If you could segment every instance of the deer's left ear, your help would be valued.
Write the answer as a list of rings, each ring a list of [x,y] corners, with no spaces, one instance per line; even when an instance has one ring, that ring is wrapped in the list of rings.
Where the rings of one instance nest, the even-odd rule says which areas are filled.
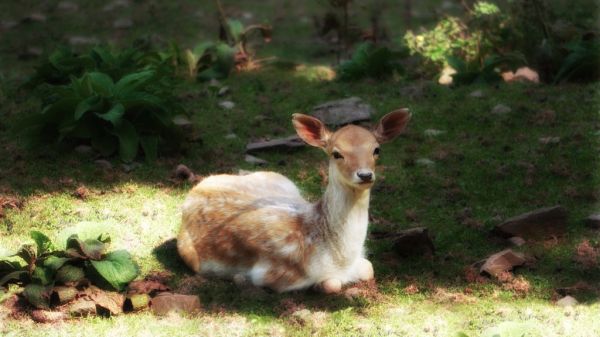
[[[383,116],[375,128],[373,132],[376,138],[379,143],[383,143],[391,141],[403,131],[408,123],[411,117],[408,109],[404,108],[389,113]]]
[[[292,119],[293,124],[300,138],[310,145],[317,147],[323,148],[323,149],[327,146],[327,142],[329,138],[331,133],[320,120],[311,116],[295,113]]]

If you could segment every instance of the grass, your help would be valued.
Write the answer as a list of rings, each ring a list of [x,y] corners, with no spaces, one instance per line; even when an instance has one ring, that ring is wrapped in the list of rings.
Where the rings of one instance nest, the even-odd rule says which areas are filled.
[[[471,336],[522,336],[600,336],[598,288],[576,295],[582,305],[565,309],[553,305],[555,289],[584,281],[593,286],[600,283],[599,267],[586,268],[572,260],[577,246],[585,238],[597,245],[599,234],[584,227],[582,219],[598,209],[598,84],[550,86],[522,84],[447,88],[425,81],[408,83],[400,81],[343,83],[314,80],[304,74],[273,69],[235,75],[222,83],[230,87],[230,95],[222,99],[204,84],[187,83],[181,91],[182,102],[193,114],[202,142],[190,143],[185,153],[162,158],[154,165],[144,164],[127,174],[113,157],[113,170],[101,170],[91,158],[70,152],[54,152],[44,149],[26,153],[9,131],[19,115],[36,110],[38,103],[26,93],[15,90],[33,62],[17,61],[14,52],[33,42],[51,46],[51,40],[34,35],[40,27],[20,26],[0,53],[3,60],[0,102],[0,193],[17,197],[23,201],[23,209],[8,209],[0,220],[0,256],[15,251],[33,229],[44,231],[59,243],[72,231],[88,236],[104,230],[111,234],[114,248],[128,248],[140,265],[143,275],[158,271],[172,272],[171,287],[198,293],[206,311],[198,316],[155,317],[147,313],[131,314],[107,319],[87,318],[46,326],[24,319],[6,319],[0,310],[0,335],[107,335],[195,335],[452,336],[461,331]],[[425,225],[435,236],[436,256],[399,259],[390,254],[389,243],[371,240],[367,243],[376,272],[379,296],[348,299],[343,296],[324,296],[309,291],[282,295],[241,289],[226,281],[211,280],[197,283],[178,260],[171,239],[178,233],[181,203],[191,185],[169,181],[173,167],[182,162],[200,175],[258,169],[244,162],[244,146],[249,140],[293,134],[290,117],[293,112],[307,112],[320,102],[357,95],[374,106],[378,117],[398,107],[409,107],[414,115],[407,133],[394,142],[383,146],[379,170],[381,177],[373,191],[371,230],[391,231]],[[501,283],[468,283],[464,268],[508,245],[490,236],[488,231],[503,219],[540,207],[561,204],[569,210],[568,235],[556,240],[529,243],[519,250],[537,256],[535,266],[514,272],[531,286],[527,293],[506,289]],[[308,199],[317,200],[323,187],[319,169],[326,161],[320,150],[306,148],[296,151],[258,154],[270,163],[261,169],[281,172],[295,181]],[[191,17],[181,14],[181,27],[169,24],[174,16],[198,6],[191,2],[181,2],[181,8],[161,3],[157,22],[143,16],[146,2],[128,9],[139,27],[116,37],[121,45],[162,22],[164,36],[174,36],[184,42],[208,31],[210,20],[198,29]],[[52,13],[48,19],[49,34],[66,34],[82,17],[68,18]],[[20,5],[1,3],[2,20],[28,14],[27,1]],[[111,24],[114,13],[105,18],[93,17],[82,33],[97,33]],[[276,17],[274,13],[286,6],[291,12],[304,10],[290,5],[256,6],[256,16]],[[489,113],[500,102],[513,110],[504,116]],[[101,8],[100,1],[80,4],[82,14]],[[73,195],[79,185],[91,190],[84,200]],[[540,137],[560,136],[559,144],[540,144]],[[225,98],[237,104],[231,111],[217,105]],[[311,311],[305,318],[289,314],[304,307]],[[269,46],[282,56],[291,51],[282,45]],[[434,137],[424,135],[427,128],[445,131]],[[554,120],[544,120],[542,111],[554,110]],[[433,159],[432,167],[417,164],[419,158]],[[482,90],[484,98],[470,97],[474,90]],[[298,57],[309,57],[316,47]],[[241,12],[249,9],[231,6]]]

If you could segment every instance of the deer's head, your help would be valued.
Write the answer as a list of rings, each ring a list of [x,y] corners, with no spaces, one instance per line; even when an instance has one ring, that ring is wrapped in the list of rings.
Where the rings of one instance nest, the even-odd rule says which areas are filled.
[[[347,125],[334,132],[329,130],[319,119],[303,114],[293,114],[293,124],[300,138],[310,145],[323,149],[330,158],[330,171],[332,175],[329,179],[337,179],[349,187],[357,189],[366,189],[371,187],[375,180],[375,165],[380,153],[380,144],[391,141],[404,130],[410,118],[410,114],[407,109],[401,109],[389,113],[383,116],[374,129],[370,130],[354,125]]]

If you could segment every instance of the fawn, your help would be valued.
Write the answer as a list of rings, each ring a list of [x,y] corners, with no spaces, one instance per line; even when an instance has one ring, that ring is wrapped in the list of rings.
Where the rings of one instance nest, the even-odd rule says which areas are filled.
[[[192,189],[184,202],[182,212],[182,225],[177,242],[178,251],[184,262],[197,273],[233,279],[236,283],[243,282],[281,292],[316,286],[326,293],[339,292],[344,284],[372,279],[374,275],[372,265],[365,257],[364,244],[367,232],[370,190],[375,180],[375,162],[379,155],[379,144],[390,141],[403,131],[410,118],[408,109],[400,109],[383,116],[372,131],[353,125],[347,125],[334,132],[328,130],[322,122],[309,115],[293,114],[293,124],[300,138],[310,145],[321,148],[329,157],[329,175],[328,184],[321,200],[312,204],[303,199],[294,183],[282,175],[272,172],[257,172],[243,176],[229,175],[214,175],[206,178]]]

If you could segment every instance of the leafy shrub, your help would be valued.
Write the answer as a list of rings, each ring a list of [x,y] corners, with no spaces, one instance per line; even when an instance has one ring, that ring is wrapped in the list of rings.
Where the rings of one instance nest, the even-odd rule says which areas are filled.
[[[402,71],[402,67],[399,62],[402,54],[398,52],[395,52],[386,47],[381,46],[377,46],[369,42],[359,44],[351,59],[341,64],[338,69],[338,79],[343,80],[356,80],[366,78],[374,78],[379,79],[386,78]]]
[[[175,117],[184,120],[184,109],[178,104],[173,92],[175,86],[172,67],[169,62],[170,54],[147,53],[134,49],[128,49],[120,53],[113,53],[104,48],[94,48],[90,53],[76,56],[67,49],[60,49],[51,55],[38,69],[36,73],[28,83],[42,99],[42,110],[23,119],[17,126],[16,132],[23,136],[30,147],[48,144],[75,144],[83,142],[88,143],[105,157],[118,153],[123,161],[129,162],[135,159],[141,147],[148,161],[153,161],[157,156],[159,148],[176,148],[182,139],[178,129],[173,121]]]
[[[127,284],[138,276],[139,271],[137,266],[127,251],[122,250],[107,252],[110,237],[102,235],[95,239],[82,240],[75,234],[67,238],[66,250],[56,250],[50,239],[41,232],[32,231],[31,236],[36,245],[27,244],[22,246],[16,254],[9,258],[0,260],[0,287],[10,283],[19,283],[25,285],[23,294],[30,304],[39,308],[48,308],[50,304],[49,294],[60,286],[74,287],[80,284],[85,284],[87,280],[99,286],[118,291],[122,291]]]
[[[447,62],[452,68],[456,70],[456,73],[452,75],[453,80],[452,84],[457,85],[464,85],[474,83],[490,83],[499,82],[502,78],[498,70],[504,67],[515,68],[519,65],[525,63],[524,57],[519,53],[509,53],[502,56],[490,56],[484,60],[482,64],[477,61],[466,62],[462,59],[457,57],[451,56],[447,58]]]
[[[554,80],[555,83],[571,79],[590,80],[594,80],[600,78],[600,41],[591,39],[569,43],[565,46],[569,52],[568,56],[564,60]]]

